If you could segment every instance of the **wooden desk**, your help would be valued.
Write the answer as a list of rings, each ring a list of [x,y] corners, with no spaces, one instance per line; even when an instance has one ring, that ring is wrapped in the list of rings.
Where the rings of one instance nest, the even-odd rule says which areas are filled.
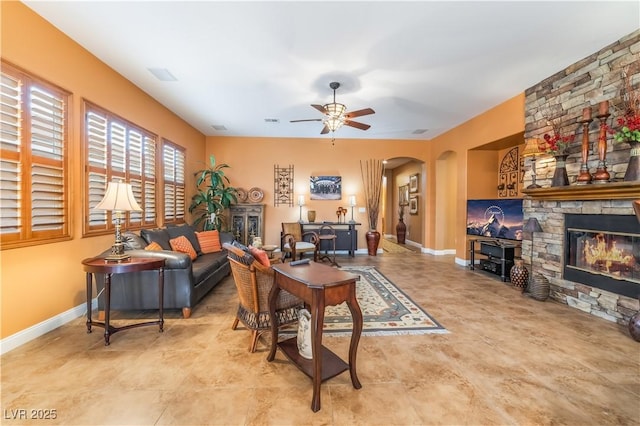
[[[357,349],[363,325],[362,313],[356,299],[356,281],[359,276],[325,265],[311,262],[303,265],[292,266],[288,263],[274,265],[275,275],[274,284],[269,296],[269,309],[272,322],[272,344],[267,360],[273,362],[277,345],[293,363],[313,380],[313,394],[311,408],[316,413],[320,408],[320,383],[349,369],[353,386],[357,389],[362,388],[356,373],[356,361]],[[277,297],[281,288],[299,297],[310,306],[312,318],[311,324],[312,350],[312,360],[305,359],[299,354],[297,346],[297,336],[278,343],[278,320],[275,313]],[[353,319],[353,328],[349,350],[349,363],[347,364],[330,350],[322,345],[324,311],[326,306],[337,305],[346,302]]]
[[[130,258],[129,260],[121,262],[108,262],[103,258],[89,258],[82,261],[86,275],[87,309],[87,317],[86,326],[89,334],[93,325],[105,328],[104,334],[105,346],[110,345],[110,335],[122,330],[138,327],[152,325],[158,325],[161,333],[163,330],[163,304],[164,282],[164,270],[165,260],[158,258]],[[141,322],[120,327],[115,327],[110,325],[110,308],[111,286],[111,274],[137,272],[146,270],[158,270],[159,302],[159,317],[158,321]],[[94,273],[101,273],[105,274],[105,283],[104,287],[105,295],[105,322],[92,322],[91,315],[92,277]]]

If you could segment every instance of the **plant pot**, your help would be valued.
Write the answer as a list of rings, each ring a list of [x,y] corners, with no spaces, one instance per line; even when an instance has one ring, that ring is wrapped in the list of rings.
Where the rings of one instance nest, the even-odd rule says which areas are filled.
[[[510,280],[513,286],[520,289],[524,291],[528,282],[529,278],[529,273],[524,264],[523,259],[517,257],[514,261],[514,265],[510,271]]]
[[[366,234],[366,238],[368,253],[368,255],[372,256],[376,256],[380,240],[380,233],[375,230],[369,230]]]
[[[406,234],[406,224],[404,223],[402,218],[400,218],[398,224],[396,225],[396,229],[397,243],[400,244],[405,244]]]
[[[536,300],[541,301],[545,301],[549,297],[550,291],[550,286],[549,282],[547,278],[539,274],[535,274],[532,278],[528,289],[528,293]]]
[[[312,210],[309,210],[307,214],[308,218],[308,222],[310,223],[314,223],[316,219],[316,211]]]

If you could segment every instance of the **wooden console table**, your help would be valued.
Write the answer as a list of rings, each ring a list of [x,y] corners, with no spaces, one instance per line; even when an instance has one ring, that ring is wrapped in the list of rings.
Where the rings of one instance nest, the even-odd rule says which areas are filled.
[[[110,335],[114,334],[119,331],[137,327],[153,325],[158,325],[161,333],[163,330],[163,306],[164,284],[164,271],[165,259],[159,258],[132,258],[122,262],[109,262],[102,258],[89,258],[82,261],[83,266],[86,273],[87,311],[87,319],[86,324],[88,333],[91,333],[92,326],[98,326],[105,329],[104,336],[106,346],[110,345]],[[155,321],[141,322],[120,327],[115,327],[110,324],[111,275],[119,273],[129,273],[147,270],[158,270],[159,302],[159,319]],[[105,282],[104,286],[105,296],[105,322],[93,322],[91,316],[92,276],[96,273],[100,273],[105,274]]]
[[[302,223],[303,232],[310,231],[317,231],[324,225],[329,225],[334,228],[336,235],[335,250],[348,251],[349,256],[354,257],[357,249],[357,233],[356,226],[362,225],[361,223],[339,222],[311,222],[311,223]],[[330,249],[334,248],[328,246],[321,246],[320,250]]]
[[[320,408],[320,386],[322,382],[349,369],[352,383],[356,390],[362,387],[356,373],[356,358],[358,345],[363,326],[363,317],[356,298],[356,281],[359,276],[325,265],[312,262],[307,264],[293,266],[289,263],[273,265],[275,280],[269,296],[269,310],[272,323],[272,344],[267,360],[270,362],[274,360],[277,346],[281,349],[288,359],[313,380],[313,392],[311,408],[316,413]],[[299,354],[297,346],[297,336],[278,343],[278,319],[276,313],[276,301],[281,288],[300,298],[311,307],[312,360],[306,359]],[[346,302],[353,319],[353,329],[350,343],[348,364],[327,348],[322,345],[324,311],[326,306],[337,305]]]

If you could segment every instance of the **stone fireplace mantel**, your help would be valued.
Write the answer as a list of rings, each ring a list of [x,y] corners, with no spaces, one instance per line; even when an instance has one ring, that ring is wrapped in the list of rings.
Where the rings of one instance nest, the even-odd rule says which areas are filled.
[[[640,182],[612,182],[614,183],[599,184],[577,185],[531,189],[523,189],[522,193],[528,196],[532,199],[541,200],[564,201],[590,200],[633,199],[640,198]]]

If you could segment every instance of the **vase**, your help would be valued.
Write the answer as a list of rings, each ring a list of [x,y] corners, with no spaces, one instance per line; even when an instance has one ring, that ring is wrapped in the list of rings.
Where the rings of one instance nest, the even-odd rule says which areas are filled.
[[[514,260],[514,265],[510,271],[510,280],[513,286],[520,289],[524,291],[527,285],[529,277],[529,273],[524,264],[523,259],[519,258]]]
[[[316,211],[310,210],[309,210],[307,214],[308,216],[308,222],[310,223],[314,223],[316,218]]]
[[[372,256],[376,256],[380,240],[380,233],[376,230],[369,230],[366,234],[366,239],[367,245],[368,255]]]
[[[561,155],[554,155],[556,162],[556,166],[552,180],[551,187],[556,187],[565,186],[569,185],[569,181],[566,169],[566,160],[569,155],[563,154]]]
[[[301,309],[298,314],[299,318],[298,322],[297,345],[300,356],[307,359],[312,359],[311,330],[311,316],[310,312],[306,309]]]
[[[628,325],[628,329],[631,336],[634,340],[640,342],[640,312],[637,313],[631,317]]]
[[[629,160],[626,172],[624,176],[624,181],[636,181],[640,180],[640,141],[628,141],[631,148]]]
[[[528,289],[528,293],[532,296],[531,297],[539,301],[545,301],[549,296],[550,291],[550,287],[548,279],[541,275],[537,274],[533,276],[531,282]]]
[[[397,243],[400,244],[405,244],[406,230],[406,225],[403,221],[403,218],[400,218],[398,224],[396,225],[396,229]]]

